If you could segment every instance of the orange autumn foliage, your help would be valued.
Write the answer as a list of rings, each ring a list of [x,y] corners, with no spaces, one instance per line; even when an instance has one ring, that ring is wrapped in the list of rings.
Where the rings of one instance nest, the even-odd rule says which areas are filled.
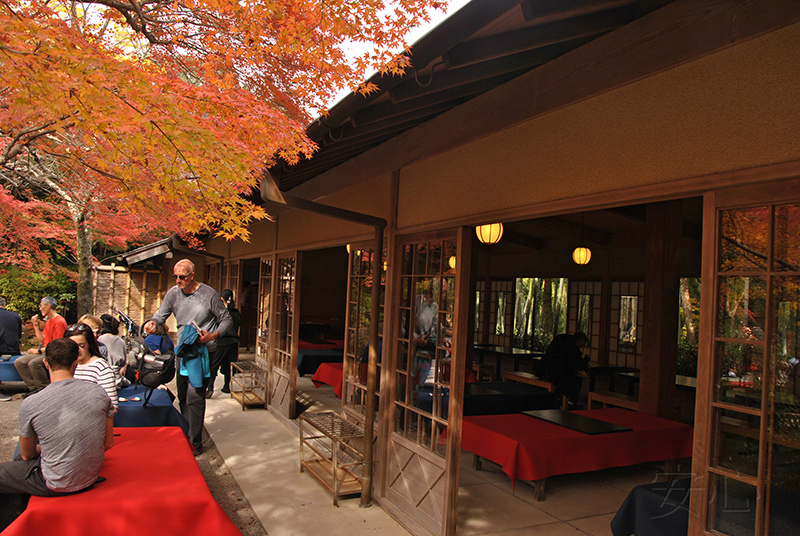
[[[158,228],[192,233],[211,232],[230,239],[248,239],[247,224],[267,215],[248,199],[263,169],[279,157],[291,162],[314,155],[315,145],[304,136],[305,128],[343,86],[368,93],[373,88],[357,85],[373,69],[396,75],[409,63],[403,36],[413,24],[427,20],[431,9],[444,9],[445,2],[433,0],[180,0],[103,0],[82,2],[29,0],[0,0],[0,169],[3,173],[0,205],[7,211],[40,215],[35,225],[19,217],[14,232],[35,241],[38,231],[52,236],[54,227],[80,233],[82,227],[104,240],[132,240]],[[370,44],[369,51],[352,60],[346,53],[351,43]],[[0,236],[0,250],[15,246]],[[13,262],[13,257],[0,257],[0,262]]]

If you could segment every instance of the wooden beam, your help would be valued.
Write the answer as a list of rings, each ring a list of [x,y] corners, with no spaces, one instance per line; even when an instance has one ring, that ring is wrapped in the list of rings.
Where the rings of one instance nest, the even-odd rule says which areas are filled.
[[[568,20],[532,27],[528,27],[515,31],[467,41],[460,44],[443,54],[444,62],[448,69],[466,66],[509,55],[580,38],[596,36],[615,30],[633,20],[633,12],[629,7],[618,10],[608,11]]]
[[[611,242],[611,235],[603,231],[585,225],[582,225],[560,217],[539,218],[534,221],[536,226],[571,237],[581,239],[599,246],[608,246]]]
[[[542,65],[562,55],[591,41],[594,36],[581,38],[491,60],[452,70],[438,71],[433,72],[430,82],[424,85],[420,84],[416,79],[406,81],[396,87],[389,92],[392,102],[399,102],[482,80],[495,76],[512,73],[516,74],[515,78],[534,67]]]
[[[359,127],[400,115],[419,110],[432,109],[438,105],[448,105],[448,110],[460,105],[476,95],[493,88],[497,85],[490,82],[485,82],[461,87],[428,95],[423,98],[410,100],[396,104],[389,102],[368,107],[354,115],[351,119],[351,124],[355,127]],[[511,79],[511,75],[503,75],[506,81]]]
[[[310,185],[302,185],[299,194],[307,188],[309,194],[321,196],[456,148],[537,117],[640,80],[800,21],[800,3],[793,0],[754,0],[744,3],[738,0],[678,0],[563,56],[559,60],[545,64],[432,120],[422,129],[416,129],[359,156],[322,175]]]
[[[441,23],[438,29],[443,31],[432,32],[422,38],[412,47],[411,56],[413,68],[402,77],[376,74],[368,80],[385,91],[394,87],[407,77],[413,77],[413,69],[419,70],[424,68],[439,57],[443,51],[451,48],[479,30],[489,21],[493,21],[519,4],[521,0],[493,0],[481,2],[470,2]],[[318,121],[307,128],[307,134],[310,139],[316,140],[322,137],[329,125],[338,126],[368,103],[378,99],[383,93],[379,91],[367,96],[352,94],[348,96],[339,104],[331,109],[325,123]]]
[[[594,13],[632,4],[636,0],[527,0],[521,3],[522,12],[526,21],[531,22],[545,23],[579,16]]]
[[[506,229],[503,234],[502,240],[518,245],[537,250],[540,250],[544,248],[544,241],[540,238]]]

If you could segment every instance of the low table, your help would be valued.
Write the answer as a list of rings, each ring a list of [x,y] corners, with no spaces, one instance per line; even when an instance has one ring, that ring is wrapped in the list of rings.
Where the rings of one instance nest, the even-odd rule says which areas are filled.
[[[191,445],[182,431],[175,427],[148,428],[115,428],[114,446],[106,452],[104,465],[101,473],[107,480],[82,493],[57,497],[31,497],[26,511],[3,532],[3,536],[25,536],[57,534],[61,536],[84,536],[88,534],[111,535],[186,535],[242,536],[240,532],[213,497],[193,455]]]
[[[544,410],[525,411],[524,414],[560,426],[589,435],[623,432],[631,431],[631,428],[595,419],[588,416],[560,409],[546,409]]]
[[[342,363],[344,354],[343,349],[332,347],[327,349],[314,348],[310,349],[298,349],[297,366],[298,376],[303,376],[309,374],[313,375],[322,363]]]
[[[339,399],[342,395],[343,367],[343,363],[321,363],[311,380],[317,388],[325,384],[334,387],[334,392]]]
[[[689,503],[691,487],[691,477],[664,482],[658,482],[636,486],[630,493],[611,522],[611,531],[614,536],[649,535],[679,536],[688,534],[689,512]]]
[[[147,405],[144,405],[145,388],[140,385],[125,388],[118,391],[118,395],[120,399],[118,412],[114,415],[114,427],[147,427],[178,426],[188,435],[189,426],[187,421],[173,405],[174,396],[166,389],[154,389]],[[139,397],[138,401],[132,400]]]
[[[485,458],[499,464],[512,481],[512,488],[517,478],[534,481],[536,500],[544,500],[544,479],[553,475],[579,473],[642,463],[692,457],[693,428],[689,425],[618,408],[592,410],[581,410],[574,413],[630,428],[632,431],[594,435],[589,435],[521,414],[485,416],[465,416],[463,420],[462,448],[475,454],[477,460]]]
[[[14,356],[4,356],[2,361],[0,359],[0,382],[19,382],[23,381],[15,367],[14,362],[17,358],[21,357],[21,355]]]

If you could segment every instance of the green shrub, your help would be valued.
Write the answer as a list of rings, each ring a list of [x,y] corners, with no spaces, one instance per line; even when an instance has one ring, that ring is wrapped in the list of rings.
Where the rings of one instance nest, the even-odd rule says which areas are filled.
[[[28,271],[12,266],[5,269],[0,275],[0,295],[6,299],[7,303],[6,308],[20,314],[24,323],[30,326],[30,318],[39,312],[39,303],[44,296],[53,296],[59,303],[58,311],[69,323],[77,320],[76,313],[76,283],[72,280],[68,271],[61,269],[53,270],[49,275],[45,276],[36,272]],[[32,328],[27,337],[23,336],[21,343],[23,350],[32,346],[38,346],[38,341],[34,338]]]
[[[697,377],[698,344],[691,344],[685,339],[681,339],[678,345],[677,372],[678,375],[693,377]]]

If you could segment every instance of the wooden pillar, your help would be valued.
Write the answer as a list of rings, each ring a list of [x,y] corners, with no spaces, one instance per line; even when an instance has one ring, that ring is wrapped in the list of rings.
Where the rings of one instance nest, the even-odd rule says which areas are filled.
[[[679,295],[680,246],[682,229],[681,201],[670,201],[647,205],[647,218],[643,334],[640,393],[640,411],[665,418],[674,418],[675,408],[675,380],[677,360],[677,342]]]

